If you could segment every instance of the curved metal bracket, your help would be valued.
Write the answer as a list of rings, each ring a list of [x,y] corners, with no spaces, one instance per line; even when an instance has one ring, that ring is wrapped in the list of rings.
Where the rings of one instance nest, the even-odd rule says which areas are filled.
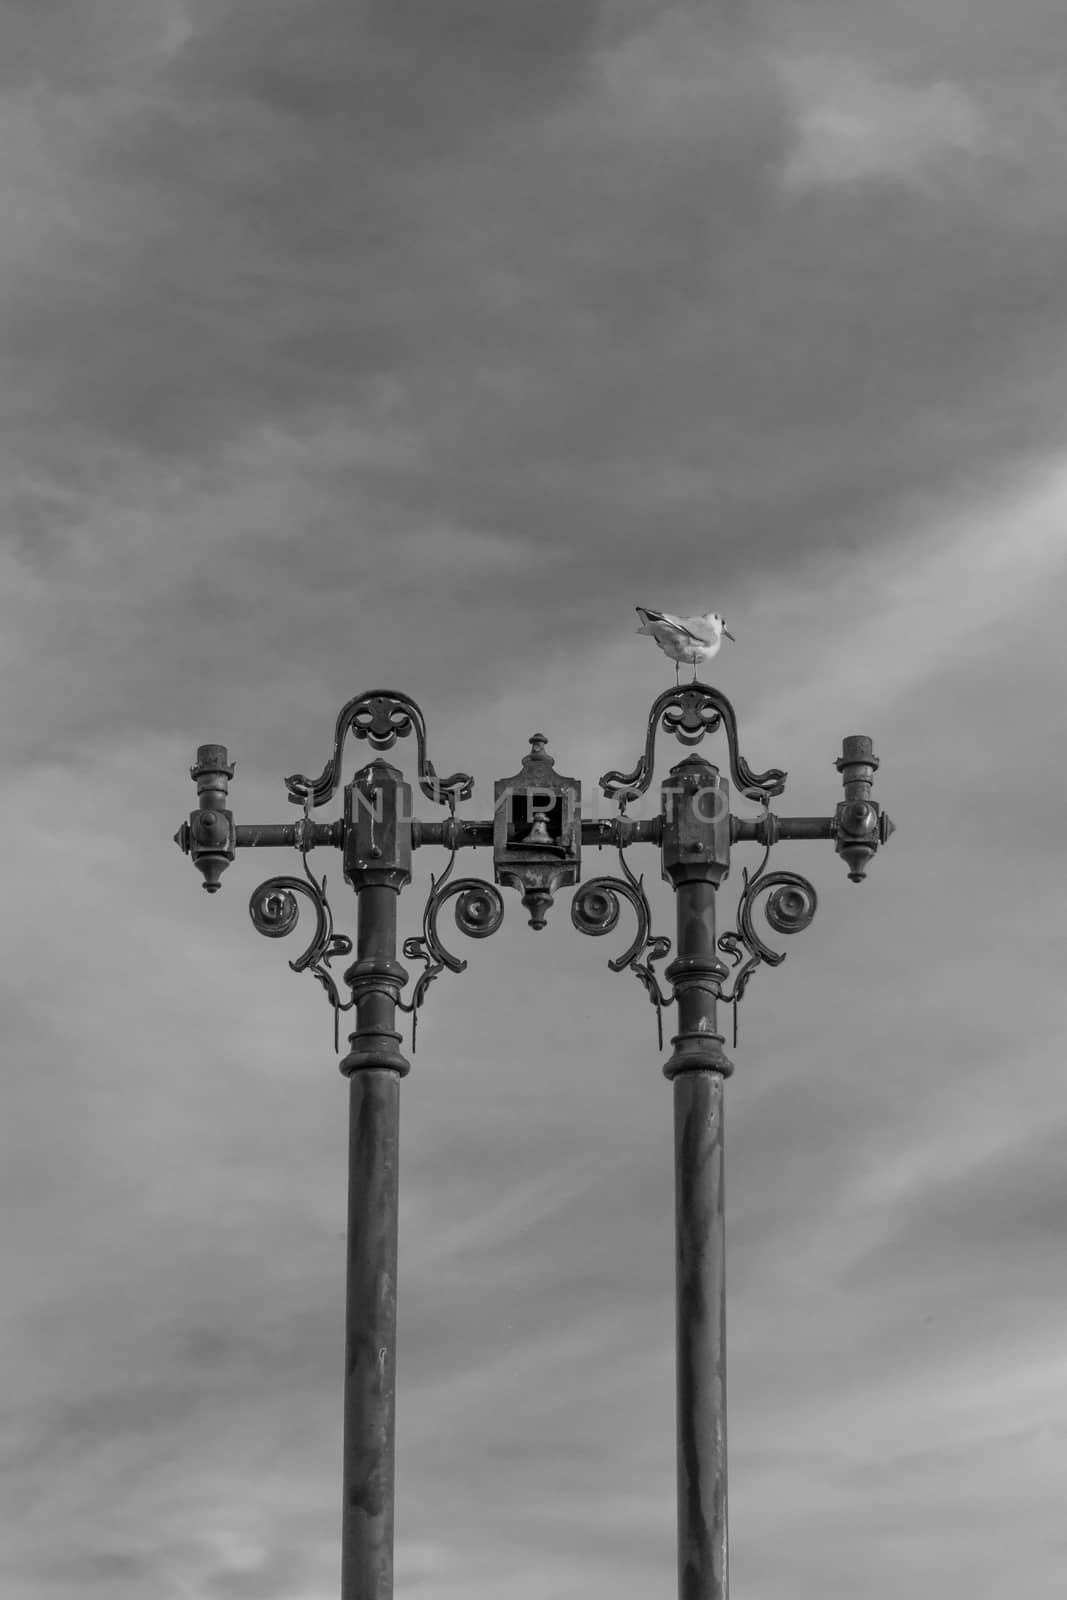
[[[340,710],[335,729],[333,754],[318,778],[310,779],[299,773],[285,779],[290,802],[318,807],[329,800],[340,784],[344,744],[349,733],[368,741],[375,750],[383,751],[392,748],[399,739],[415,732],[418,749],[418,780],[422,794],[436,804],[447,804],[454,814],[456,801],[468,799],[473,792],[474,778],[460,771],[442,779],[438,777],[427,753],[426,727],[422,710],[412,698],[399,692],[376,690],[354,697]]]
[[[339,1047],[339,1013],[352,1007],[354,998],[342,1003],[335,979],[328,967],[334,956],[351,954],[353,946],[349,936],[334,933],[332,913],[327,900],[325,874],[319,882],[312,876],[303,851],[303,865],[307,881],[288,875],[277,875],[261,883],[250,897],[249,910],[252,921],[258,932],[268,937],[277,938],[291,934],[299,919],[298,893],[312,903],[316,918],[315,932],[307,948],[288,965],[295,972],[310,970],[326,992],[334,1012],[335,1052]]]
[[[638,925],[635,939],[622,955],[607,962],[611,971],[618,972],[629,966],[645,988],[651,1002],[656,1006],[659,1046],[662,1050],[662,1008],[672,1001],[661,989],[652,963],[663,958],[670,952],[671,942],[667,936],[651,934],[651,910],[643,884],[643,877],[637,879],[630,869],[620,847],[619,856],[624,879],[603,875],[589,880],[578,887],[572,897],[571,914],[573,924],[580,932],[595,937],[605,936],[617,926],[621,910],[619,896],[624,897],[635,910]]]
[[[632,772],[609,771],[600,778],[600,788],[609,799],[618,799],[621,808],[647,791],[653,779],[655,738],[659,725],[685,745],[693,746],[722,725],[727,735],[731,774],[738,789],[749,798],[766,802],[784,790],[787,774],[779,768],[755,773],[740,754],[736,716],[731,703],[718,689],[700,683],[667,690],[657,698],[649,713],[644,753]]]
[[[802,931],[812,923],[817,907],[817,896],[813,885],[799,874],[788,871],[764,872],[771,849],[768,845],[756,873],[743,869],[743,886],[737,909],[737,930],[721,934],[716,942],[735,969],[730,994],[720,992],[719,999],[734,1006],[734,1046],[737,1044],[738,1008],[750,978],[758,965],[778,966],[785,960],[786,952],[773,950],[756,932],[751,919],[755,901],[763,892],[771,891],[763,913],[775,932],[788,935]]]
[[[424,961],[424,967],[415,984],[410,1002],[397,1001],[399,1008],[412,1014],[412,1054],[416,1047],[417,1014],[430,984],[445,969],[457,974],[466,970],[467,961],[448,951],[441,941],[437,925],[438,916],[446,901],[457,895],[454,915],[457,926],[467,937],[479,939],[488,937],[500,928],[504,914],[503,898],[495,887],[482,879],[469,877],[449,881],[456,859],[454,848],[441,878],[431,877],[431,886],[423,911],[423,933],[404,940],[403,952],[406,959]]]

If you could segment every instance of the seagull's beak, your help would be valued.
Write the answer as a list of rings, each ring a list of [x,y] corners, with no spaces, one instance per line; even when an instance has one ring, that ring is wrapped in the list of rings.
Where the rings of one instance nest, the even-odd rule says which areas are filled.
[[[727,638],[733,642],[737,642],[734,637],[725,626],[722,630],[723,635]]]

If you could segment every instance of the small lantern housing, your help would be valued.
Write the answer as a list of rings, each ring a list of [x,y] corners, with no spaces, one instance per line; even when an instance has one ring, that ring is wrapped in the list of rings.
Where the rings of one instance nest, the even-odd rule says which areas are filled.
[[[557,888],[577,883],[580,875],[580,781],[556,773],[553,758],[546,753],[547,736],[537,733],[530,738],[531,750],[523,759],[520,772],[509,778],[497,780],[494,787],[494,881],[520,890],[531,928],[543,928]]]

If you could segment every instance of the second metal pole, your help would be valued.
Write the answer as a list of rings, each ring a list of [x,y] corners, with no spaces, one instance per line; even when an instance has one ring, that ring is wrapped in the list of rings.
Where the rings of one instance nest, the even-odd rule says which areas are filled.
[[[679,1073],[673,1080],[675,1161],[677,1454],[678,1493],[678,1600],[728,1600],[728,1577],[725,1280],[723,1133],[724,1079],[719,1072],[692,1070]]]
[[[673,886],[676,897],[677,954],[666,970],[677,1002],[678,1029],[664,1073],[672,1081],[675,1173],[678,1600],[728,1600],[728,1572],[723,1109],[725,1080],[733,1070],[717,1027],[717,1002],[727,969],[717,952],[715,894],[729,867],[728,786],[712,765],[693,755],[673,769],[664,789],[663,875]]]
[[[396,1284],[398,1236],[398,1172],[399,1072],[373,1067],[355,1071],[350,1078],[349,1164],[344,1409],[341,1600],[393,1600],[393,1577],[396,1368]]]
[[[346,793],[346,812],[353,820],[346,840],[345,875],[358,890],[357,959],[344,974],[356,1004],[356,1027],[340,1071],[350,1078],[350,1110],[343,1466],[341,1600],[393,1600],[399,1113],[400,1081],[409,1069],[395,1026],[395,1009],[408,974],[396,959],[398,895],[410,876],[410,833],[402,820],[410,816],[410,790],[397,770],[379,759],[360,772]]]

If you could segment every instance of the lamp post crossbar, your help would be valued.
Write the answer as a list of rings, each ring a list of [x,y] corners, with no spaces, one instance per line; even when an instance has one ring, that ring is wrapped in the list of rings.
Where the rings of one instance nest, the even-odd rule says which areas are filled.
[[[632,770],[606,772],[599,786],[619,812],[608,819],[581,816],[581,783],[557,773],[544,734],[535,734],[518,773],[496,782],[493,818],[473,821],[455,816],[475,781],[462,771],[440,780],[429,758],[424,714],[409,696],[379,689],[349,700],[337,717],[332,755],[318,778],[288,777],[288,797],[305,811],[297,823],[236,824],[228,804],[233,768],[225,745],[201,745],[192,772],[199,804],[175,836],[213,894],[239,849],[298,849],[304,876],[280,875],[259,884],[249,903],[257,930],[275,938],[294,930],[303,898],[316,917],[311,942],[289,966],[314,973],[338,1014],[352,1010],[355,1023],[340,1070],[350,1081],[349,1170],[341,1550],[341,1600],[393,1600],[399,1088],[410,1069],[396,1024],[398,1009],[417,1015],[431,981],[468,965],[444,943],[437,919],[450,902],[458,930],[476,940],[500,927],[505,907],[497,885],[517,889],[534,928],[543,929],[559,889],[572,887],[571,920],[579,931],[599,937],[615,930],[625,901],[636,915],[637,935],[609,967],[634,971],[658,1011],[675,1004],[678,1027],[663,1072],[672,1084],[674,1109],[677,1534],[679,1600],[728,1600],[723,1102],[725,1080],[733,1071],[716,1018],[720,1001],[737,1009],[754,969],[784,960],[753,924],[757,901],[773,931],[790,935],[810,925],[817,903],[813,886],[795,872],[766,870],[771,847],[785,840],[832,840],[856,882],[894,827],[870,793],[878,761],[866,735],[847,736],[837,763],[845,794],[830,817],[779,817],[769,807],[787,781],[780,768],[756,773],[740,754],[736,714],[721,690],[696,682],[658,695],[648,715],[643,752]],[[763,808],[756,818],[731,814],[728,779],[701,755],[689,754],[661,781],[659,815],[639,820],[625,813],[651,786],[659,733],[692,747],[720,729],[728,740],[730,777],[743,795]],[[341,850],[344,877],[358,897],[355,958],[342,975],[350,997],[344,1001],[330,962],[353,951],[352,939],[335,932],[324,881],[311,872],[308,855],[327,847]],[[450,852],[445,870],[431,879],[420,933],[404,940],[404,958],[424,962],[412,989],[397,950],[399,897],[411,879],[413,851],[433,846]],[[661,974],[654,967],[671,952],[671,939],[653,932],[648,896],[625,856],[634,845],[654,845],[675,898],[674,954]],[[718,933],[716,895],[729,872],[732,843],[762,844],[765,855],[754,873],[745,869],[734,929]],[[411,785],[380,753],[415,734],[419,790],[429,801],[448,806],[448,818],[428,821],[413,815]],[[379,754],[344,787],[342,817],[320,824],[309,815],[338,790],[348,738],[365,739]],[[581,881],[582,846],[617,849],[621,873]],[[492,848],[495,880],[452,876],[458,851]]]

